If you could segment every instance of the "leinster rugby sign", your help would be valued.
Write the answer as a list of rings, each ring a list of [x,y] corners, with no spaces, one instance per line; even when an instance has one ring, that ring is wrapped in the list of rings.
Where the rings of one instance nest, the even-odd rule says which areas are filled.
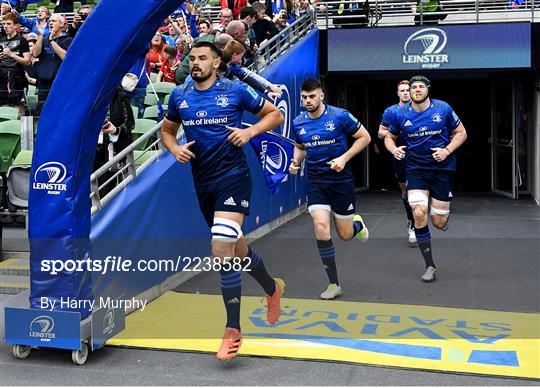
[[[411,70],[466,69],[531,68],[531,23],[508,23],[504,24],[442,25],[435,27],[413,27],[346,29],[328,30],[328,71],[366,71]],[[350,53],[359,53],[351,57]]]

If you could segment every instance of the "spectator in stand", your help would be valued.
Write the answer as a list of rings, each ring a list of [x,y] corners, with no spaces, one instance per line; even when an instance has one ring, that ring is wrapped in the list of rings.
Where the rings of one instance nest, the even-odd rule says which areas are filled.
[[[27,86],[27,82],[24,70],[24,66],[29,66],[31,63],[29,46],[27,41],[22,35],[17,33],[19,26],[19,20],[15,13],[10,12],[3,15],[2,20],[3,29],[6,35],[0,38],[0,76],[0,105],[5,105],[18,106],[21,114],[23,112],[25,99],[24,98],[24,90]]]
[[[36,86],[37,85],[37,81],[39,69],[39,59],[31,55],[31,64],[25,68],[25,75],[27,80],[29,84]],[[29,33],[26,37],[29,47],[30,52],[32,53],[33,48],[38,39],[38,35],[34,33]]]
[[[176,83],[175,78],[175,74],[178,64],[177,56],[178,52],[177,48],[174,46],[168,46],[165,50],[165,59],[157,77],[157,82],[167,82],[175,84]]]
[[[262,3],[254,3],[252,7],[256,11],[257,15],[256,17],[257,21],[253,24],[252,29],[254,30],[256,42],[258,46],[275,35],[279,32],[275,25],[272,21],[268,19],[267,15],[265,14],[266,10],[266,6]]]
[[[181,15],[180,17],[174,20],[172,20],[172,24],[174,28],[175,28],[178,35],[181,36],[187,33],[187,28],[184,17]]]
[[[274,18],[274,23],[279,32],[283,31],[288,25],[288,19],[287,15],[286,10],[281,10]]]
[[[132,141],[132,131],[135,126],[135,119],[131,108],[130,101],[122,87],[118,86],[115,94],[109,106],[104,124],[98,142],[94,164],[94,171],[106,163],[129,145]],[[102,184],[112,177],[113,173],[125,164],[125,159],[105,173],[100,179],[98,183]],[[113,181],[104,188],[101,193],[104,195],[112,190],[118,182]]]
[[[203,19],[199,21],[197,28],[200,37],[201,36],[210,33],[212,29],[212,24],[209,20],[205,19]]]
[[[8,14],[6,13],[12,12],[12,8],[10,4],[9,0],[2,0],[1,4],[0,5],[0,13],[3,15]]]
[[[129,73],[135,77],[139,81],[133,90],[127,91],[127,95],[130,101],[133,106],[138,108],[138,116],[139,118],[143,116],[145,108],[144,101],[146,93],[146,88],[148,85],[148,78],[146,74],[150,74],[150,64],[148,58],[147,52],[146,51],[139,56],[130,70]]]
[[[149,62],[151,71],[152,72],[158,73],[163,63],[164,59],[164,51],[167,46],[165,42],[162,34],[157,31],[151,41],[151,45],[147,55],[147,58]]]
[[[179,35],[177,31],[174,27],[171,21],[168,25],[168,35],[164,35],[163,37],[165,41],[165,43],[169,46],[175,46],[178,39]]]
[[[68,34],[72,37],[76,37],[75,36],[82,26],[84,22],[92,11],[92,7],[88,5],[83,5],[75,14],[73,23],[69,26],[68,30]]]
[[[241,11],[241,16],[240,14],[241,21],[245,23],[247,31],[247,38],[246,42],[253,52],[257,50],[256,43],[255,33],[252,27],[256,20],[257,13],[252,6],[245,6]]]
[[[193,38],[188,34],[181,34],[177,42],[178,57],[180,61],[182,61],[187,53],[189,52],[193,44]]]
[[[221,0],[221,8],[223,9],[227,8],[233,11],[233,17],[236,21],[240,16],[241,19],[240,13],[241,9],[246,6],[248,5],[248,4],[247,0]]]
[[[39,104],[38,111],[40,111],[47,97],[54,80],[69,47],[73,40],[73,38],[64,32],[66,25],[66,19],[60,14],[52,14],[49,20],[50,35],[46,38],[41,30],[32,51],[33,56],[39,58],[38,91],[38,98]]]
[[[228,25],[233,19],[233,15],[232,11],[228,8],[225,8],[220,11],[219,27],[218,28],[221,32],[225,32],[226,29]]]
[[[57,0],[56,4],[57,4],[54,10],[55,13],[73,13],[74,11],[74,1],[76,0]]]
[[[50,13],[47,7],[41,6],[38,8],[37,17],[35,18],[28,18],[23,15],[18,14],[19,21],[22,27],[26,27],[29,31],[33,33],[38,34],[38,30],[41,29],[44,31],[44,35],[47,36],[49,35],[49,24],[48,20],[50,16]]]
[[[247,38],[248,33],[246,28],[246,24],[242,21],[237,21],[235,20],[230,22],[227,28],[226,33],[231,36],[236,40],[240,41],[244,44],[248,43],[247,42],[248,36]]]
[[[0,0],[0,22],[2,17],[2,16],[10,12],[11,12],[12,8],[10,5],[9,0]],[[3,28],[0,28],[0,37],[4,37],[7,35],[6,34]]]

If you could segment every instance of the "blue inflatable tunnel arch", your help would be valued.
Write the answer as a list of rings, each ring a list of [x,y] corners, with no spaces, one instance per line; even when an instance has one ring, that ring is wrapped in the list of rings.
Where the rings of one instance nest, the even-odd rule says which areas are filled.
[[[92,299],[91,275],[83,271],[63,272],[53,275],[42,267],[42,260],[73,260],[78,263],[89,255],[90,213],[90,179],[98,136],[109,104],[116,87],[135,62],[141,56],[160,23],[181,4],[180,0],[101,0],[77,35],[67,54],[55,81],[41,115],[33,159],[29,199],[29,232],[31,251],[30,308],[41,308],[41,297],[51,301]],[[89,315],[90,311],[80,308],[60,308],[64,310],[80,312],[83,318]]]

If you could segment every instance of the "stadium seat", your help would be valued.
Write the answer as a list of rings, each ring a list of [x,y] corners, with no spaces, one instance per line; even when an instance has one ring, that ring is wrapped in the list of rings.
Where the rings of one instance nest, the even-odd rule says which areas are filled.
[[[155,90],[162,103],[164,102],[165,95],[169,95],[176,86],[176,85],[171,83],[165,82],[158,82],[153,84]],[[153,92],[152,85],[148,85],[146,90],[146,94],[153,94]]]
[[[38,7],[36,3],[29,3],[31,4],[27,4],[27,5],[26,11],[34,11],[34,14],[37,10],[37,6]]]
[[[14,160],[16,155],[20,152],[21,142],[21,125],[19,120],[12,120],[0,122],[0,172],[6,173]]]
[[[157,105],[153,105],[146,108],[144,112],[143,118],[147,119],[151,119],[158,120],[158,107]],[[163,110],[165,113],[167,109],[167,105],[163,105]]]
[[[135,166],[139,166],[141,165],[157,153],[159,151],[146,151],[144,154],[143,151],[135,150],[134,152]]]
[[[135,122],[135,127],[132,133],[133,140],[137,139],[156,125],[156,121],[148,119],[137,119]],[[148,138],[147,141],[139,145],[136,149],[139,150],[144,150],[151,142],[151,138]]]
[[[0,108],[0,121],[13,120],[17,120],[19,115],[19,111],[18,108],[12,107],[3,106],[1,107]]]
[[[29,150],[22,150],[16,157],[7,173],[7,179],[8,197],[9,203],[20,208],[28,208],[28,202],[29,186],[31,165],[33,152]]]
[[[150,75],[150,79],[152,83],[156,83],[157,81],[157,73],[153,72],[151,72]]]
[[[152,93],[153,94],[148,94],[145,96],[144,103],[145,106],[149,106],[156,105],[157,103],[155,95]]]
[[[169,94],[165,96],[163,104],[164,103],[166,105],[168,105],[170,98],[170,94]]]
[[[132,111],[135,119],[137,119],[138,118],[139,110],[137,107],[133,106],[132,107]]]
[[[37,107],[38,103],[38,96],[36,95],[28,95],[27,100],[27,104],[29,108],[33,111],[35,111]]]
[[[30,96],[37,95],[37,87],[33,85],[28,85],[28,89],[27,93],[29,97]]]

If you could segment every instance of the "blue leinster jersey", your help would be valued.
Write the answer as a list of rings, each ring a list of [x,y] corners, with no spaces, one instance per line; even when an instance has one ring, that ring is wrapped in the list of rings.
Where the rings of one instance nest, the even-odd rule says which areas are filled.
[[[241,147],[237,147],[226,139],[232,132],[225,126],[240,127],[244,109],[256,114],[264,107],[265,100],[261,97],[250,87],[243,84],[220,77],[208,90],[200,91],[195,88],[193,80],[188,81],[173,90],[170,97],[167,114],[169,120],[182,124],[188,142],[196,141],[190,148],[197,158],[191,160],[192,171],[194,179],[198,183],[207,184],[227,176],[248,172],[248,167],[245,155]]]
[[[308,179],[313,182],[326,183],[351,181],[353,178],[350,162],[346,164],[345,168],[339,173],[331,169],[328,162],[344,154],[348,149],[348,137],[358,131],[361,126],[358,120],[347,111],[343,109],[328,105],[326,105],[324,112],[319,118],[314,119],[310,118],[307,112],[303,112],[293,121],[293,132],[296,142],[303,145],[307,152],[307,157]]]
[[[424,112],[418,112],[414,110],[410,104],[404,106],[397,110],[390,124],[390,132],[395,135],[403,135],[407,146],[406,153],[407,169],[431,169],[455,171],[456,167],[456,161],[454,152],[450,155],[442,162],[436,162],[432,155],[434,151],[431,149],[436,147],[443,148],[450,143],[453,130],[460,124],[460,120],[453,110],[446,102],[438,100],[432,99],[429,107]]]
[[[401,104],[395,104],[391,106],[387,108],[386,108],[383,114],[381,122],[381,125],[387,128],[390,128],[391,124],[398,113],[399,109],[401,108]],[[401,146],[406,144],[405,143],[404,135],[402,132],[396,141],[397,146]],[[409,103],[402,105],[405,106],[411,103]]]

